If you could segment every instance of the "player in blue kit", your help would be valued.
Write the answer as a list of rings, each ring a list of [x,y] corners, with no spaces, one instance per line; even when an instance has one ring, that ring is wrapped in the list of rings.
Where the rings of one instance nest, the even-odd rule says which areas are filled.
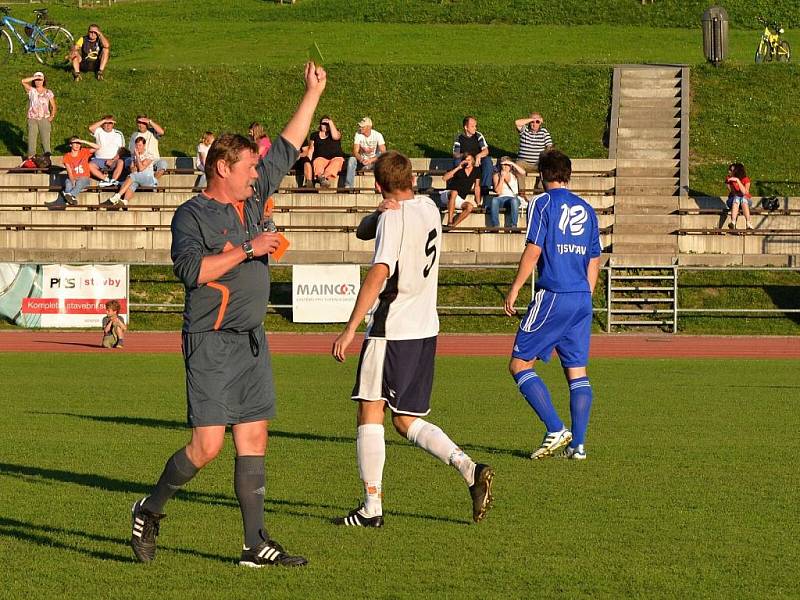
[[[505,311],[510,317],[516,314],[515,303],[520,290],[531,275],[535,264],[539,275],[535,285],[535,296],[519,326],[508,368],[522,394],[546,426],[546,432],[540,447],[532,452],[531,459],[551,457],[567,445],[564,456],[574,459],[586,459],[584,442],[592,401],[592,389],[587,373],[592,315],[592,294],[598,277],[601,251],[597,216],[590,205],[567,189],[571,173],[571,160],[560,151],[549,151],[540,156],[539,169],[546,191],[536,198],[530,210],[525,249],[521,257],[517,273],[505,300]],[[552,403],[549,391],[534,369],[535,360],[549,361],[554,348],[559,356],[570,390],[571,431],[565,427]]]

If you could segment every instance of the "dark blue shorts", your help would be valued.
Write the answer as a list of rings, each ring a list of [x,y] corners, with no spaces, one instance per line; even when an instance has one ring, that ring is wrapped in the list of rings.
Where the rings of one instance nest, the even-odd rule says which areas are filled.
[[[556,293],[541,289],[536,291],[535,297],[521,322],[515,339],[512,357],[528,361],[538,358],[548,363],[555,348],[563,367],[583,367],[588,364],[592,316],[591,294],[587,292]]]
[[[385,401],[393,413],[417,416],[426,416],[430,411],[430,398],[432,390],[437,337],[421,339],[401,340],[387,340],[380,338],[366,338],[363,343],[354,387],[351,398],[360,401]]]

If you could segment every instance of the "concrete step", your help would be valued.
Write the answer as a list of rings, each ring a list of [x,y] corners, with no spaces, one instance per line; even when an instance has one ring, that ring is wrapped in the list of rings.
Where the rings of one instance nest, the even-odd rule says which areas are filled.
[[[656,253],[627,253],[615,251],[610,259],[610,263],[616,266],[668,266],[672,265],[676,255],[674,252]]]
[[[680,215],[660,214],[634,214],[622,213],[615,215],[614,232],[616,233],[618,227],[622,227],[647,226],[657,228],[678,228],[681,222],[682,217]]]
[[[633,138],[651,140],[671,140],[680,137],[680,127],[663,127],[665,128],[655,127],[644,128],[642,127],[630,128],[618,127],[618,138]]]
[[[669,176],[665,177],[617,177],[616,180],[617,190],[621,186],[636,186],[659,187],[659,186],[668,187],[679,185],[679,179],[673,176]]]
[[[640,234],[657,235],[672,235],[679,225],[657,225],[645,223],[637,224],[623,224],[618,221],[614,224],[613,233],[615,239],[623,240],[619,236],[636,235]]]
[[[665,117],[680,118],[680,107],[671,106],[658,109],[652,107],[620,106],[619,115],[619,119],[628,118],[641,118],[646,119],[651,117],[657,115],[661,118]]]
[[[620,186],[618,185],[616,189],[617,194],[645,196],[663,196],[678,195],[680,187],[678,186],[667,187],[663,186],[654,187],[644,186]]]
[[[650,139],[628,138],[618,138],[618,148],[623,149],[636,149],[663,150],[678,149],[680,142],[680,138],[668,139]],[[642,159],[647,159],[647,157],[642,157]]]
[[[668,159],[679,158],[680,154],[679,149],[646,149],[634,148],[618,148],[617,153],[618,158],[629,159],[651,158],[656,159]]]
[[[620,108],[625,107],[663,109],[676,108],[680,108],[681,104],[681,98],[677,97],[673,98],[648,98],[628,97],[620,95]]]
[[[647,159],[617,159],[617,169],[634,168],[679,168],[680,165],[680,161],[676,159],[663,159],[659,160]]]
[[[679,167],[675,166],[671,166],[667,167],[623,167],[617,169],[617,178],[640,177],[658,177],[679,178]]]
[[[621,79],[650,79],[673,78],[681,76],[681,67],[665,67],[636,67],[632,68],[626,67],[620,67],[620,73]]]
[[[627,214],[630,215],[648,215],[653,214],[668,215],[676,211],[679,205],[679,197],[667,196],[659,197],[638,195],[634,196],[629,196],[617,195],[615,201],[614,209],[616,217]]]
[[[620,98],[630,98],[654,100],[655,99],[673,99],[680,98],[681,94],[680,88],[635,88],[631,89],[620,89]]]
[[[672,256],[678,253],[678,247],[677,243],[672,244],[647,244],[623,242],[619,243],[615,241],[612,248],[614,257],[625,255],[661,255]],[[671,261],[667,260],[666,262],[661,261],[647,264],[661,265],[664,264],[670,264]],[[634,262],[629,264],[640,264],[644,265],[645,263]]]
[[[677,236],[670,233],[649,233],[645,232],[635,233],[618,233],[614,230],[613,241],[615,245],[620,244],[624,245],[629,244],[656,245],[661,245],[666,246],[673,245],[677,249]]]
[[[681,78],[668,78],[620,78],[620,90],[643,89],[668,89],[679,88],[681,82]]]
[[[620,117],[618,125],[620,129],[675,129],[679,129],[681,122],[680,118],[675,118],[670,116],[664,117],[657,115],[652,115],[649,117]]]

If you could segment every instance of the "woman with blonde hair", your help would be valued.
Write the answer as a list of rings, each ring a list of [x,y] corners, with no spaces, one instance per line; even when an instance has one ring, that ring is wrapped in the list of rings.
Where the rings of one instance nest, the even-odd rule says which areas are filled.
[[[207,130],[201,137],[196,149],[195,168],[201,172],[195,184],[195,187],[205,187],[207,183],[205,173],[205,167],[206,157],[209,150],[215,139],[213,132]]]
[[[263,126],[258,122],[252,122],[249,127],[249,131],[248,131],[250,139],[257,143],[259,150],[259,158],[263,158],[267,153],[271,146],[271,140],[266,134]]]

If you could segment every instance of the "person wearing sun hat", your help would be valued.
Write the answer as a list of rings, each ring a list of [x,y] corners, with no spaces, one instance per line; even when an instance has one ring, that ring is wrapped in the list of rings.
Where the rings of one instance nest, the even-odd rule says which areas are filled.
[[[45,154],[51,154],[51,124],[57,114],[57,106],[53,92],[47,88],[45,75],[38,70],[30,77],[22,79],[21,83],[24,88],[29,100],[27,113],[28,139],[27,156],[31,157],[36,154],[37,138],[41,136],[42,147]]]

